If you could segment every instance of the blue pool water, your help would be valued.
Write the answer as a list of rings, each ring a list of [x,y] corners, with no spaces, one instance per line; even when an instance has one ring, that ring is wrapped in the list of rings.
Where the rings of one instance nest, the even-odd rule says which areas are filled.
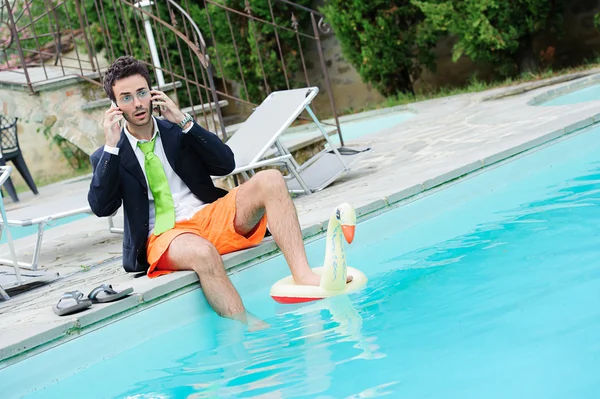
[[[600,84],[596,84],[591,86],[568,93],[542,103],[539,105],[547,106],[568,105],[580,103],[600,100]]]
[[[415,115],[409,112],[400,112],[387,115],[379,115],[372,118],[355,120],[353,121],[341,122],[340,126],[345,143],[346,142],[352,141],[365,135],[377,133],[401,123]],[[335,144],[340,144],[339,136],[336,135],[331,137]]]
[[[275,304],[268,295],[270,284],[289,273],[281,256],[231,277],[249,310],[272,326],[267,330],[251,332],[210,312],[200,290],[184,294],[0,371],[0,391],[3,399],[84,397],[89,398],[376,398],[597,398],[600,387],[600,232],[600,128],[596,128],[463,181],[433,194],[358,225],[355,242],[347,248],[349,264],[364,271],[371,280],[363,291],[301,306]],[[311,263],[319,266],[325,253],[322,238],[306,245]]]
[[[402,123],[415,115],[411,112],[404,111],[397,112],[347,121],[341,121],[340,126],[345,143],[358,139],[366,135],[374,134]],[[297,132],[295,133],[286,133],[283,138],[290,139],[295,139],[307,135],[307,132]],[[339,136],[337,135],[330,136],[333,142],[338,145],[340,144]],[[317,130],[308,133],[320,134]]]

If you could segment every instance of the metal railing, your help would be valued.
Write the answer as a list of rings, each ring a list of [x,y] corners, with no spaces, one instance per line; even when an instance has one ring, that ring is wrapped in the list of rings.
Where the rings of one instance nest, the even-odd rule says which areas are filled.
[[[201,0],[162,1],[94,0],[0,0],[0,82],[14,83],[19,82],[34,93],[40,84],[63,76],[76,76],[94,84],[100,89],[103,75],[110,62],[122,55],[133,55],[149,67],[155,88],[174,91],[180,106],[221,136],[223,140],[227,139],[226,125],[241,121],[272,91],[318,85],[328,98],[329,110],[319,109],[320,115],[332,118],[343,145],[336,107],[320,37],[331,32],[321,14],[305,6],[285,0]],[[103,92],[98,90],[98,100],[102,100]]]

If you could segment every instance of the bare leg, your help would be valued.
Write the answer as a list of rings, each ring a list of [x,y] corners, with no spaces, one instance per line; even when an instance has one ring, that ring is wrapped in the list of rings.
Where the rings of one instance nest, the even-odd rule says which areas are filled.
[[[297,284],[314,285],[319,285],[320,277],[311,270],[308,263],[301,231],[295,207],[281,173],[275,170],[266,170],[258,173],[239,187],[236,202],[236,209],[235,228],[238,234],[245,235],[251,233],[266,212],[269,223],[269,227],[275,241],[281,250],[290,268],[293,277]],[[348,281],[352,281],[352,276],[348,276]]]
[[[157,269],[162,270],[194,270],[198,275],[202,289],[207,300],[217,314],[247,323],[245,308],[239,295],[230,280],[226,272],[220,255],[210,242],[194,234],[187,233],[178,236],[171,243],[164,255]]]

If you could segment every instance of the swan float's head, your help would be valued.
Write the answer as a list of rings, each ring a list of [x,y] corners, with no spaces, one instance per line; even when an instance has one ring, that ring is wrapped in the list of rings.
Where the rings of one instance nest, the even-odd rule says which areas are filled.
[[[356,220],[356,216],[354,208],[348,203],[343,203],[337,207],[335,212],[335,216],[337,220],[340,224],[342,228],[343,234],[346,240],[349,244],[353,242],[355,232]]]

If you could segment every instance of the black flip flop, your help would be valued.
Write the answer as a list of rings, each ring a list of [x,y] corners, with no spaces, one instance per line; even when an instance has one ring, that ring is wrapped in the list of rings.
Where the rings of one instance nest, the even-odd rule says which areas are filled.
[[[72,291],[70,292],[66,292],[62,295],[57,304],[53,305],[53,310],[57,315],[62,316],[69,315],[84,310],[88,308],[92,305],[92,301],[89,299],[84,299],[84,294],[79,291]],[[61,306],[62,301],[69,302],[74,302],[69,305]]]
[[[133,288],[131,287],[119,292],[113,289],[111,285],[107,284],[103,284],[93,289],[88,295],[88,298],[94,303],[103,303],[115,301],[123,298],[127,296],[133,292]]]

